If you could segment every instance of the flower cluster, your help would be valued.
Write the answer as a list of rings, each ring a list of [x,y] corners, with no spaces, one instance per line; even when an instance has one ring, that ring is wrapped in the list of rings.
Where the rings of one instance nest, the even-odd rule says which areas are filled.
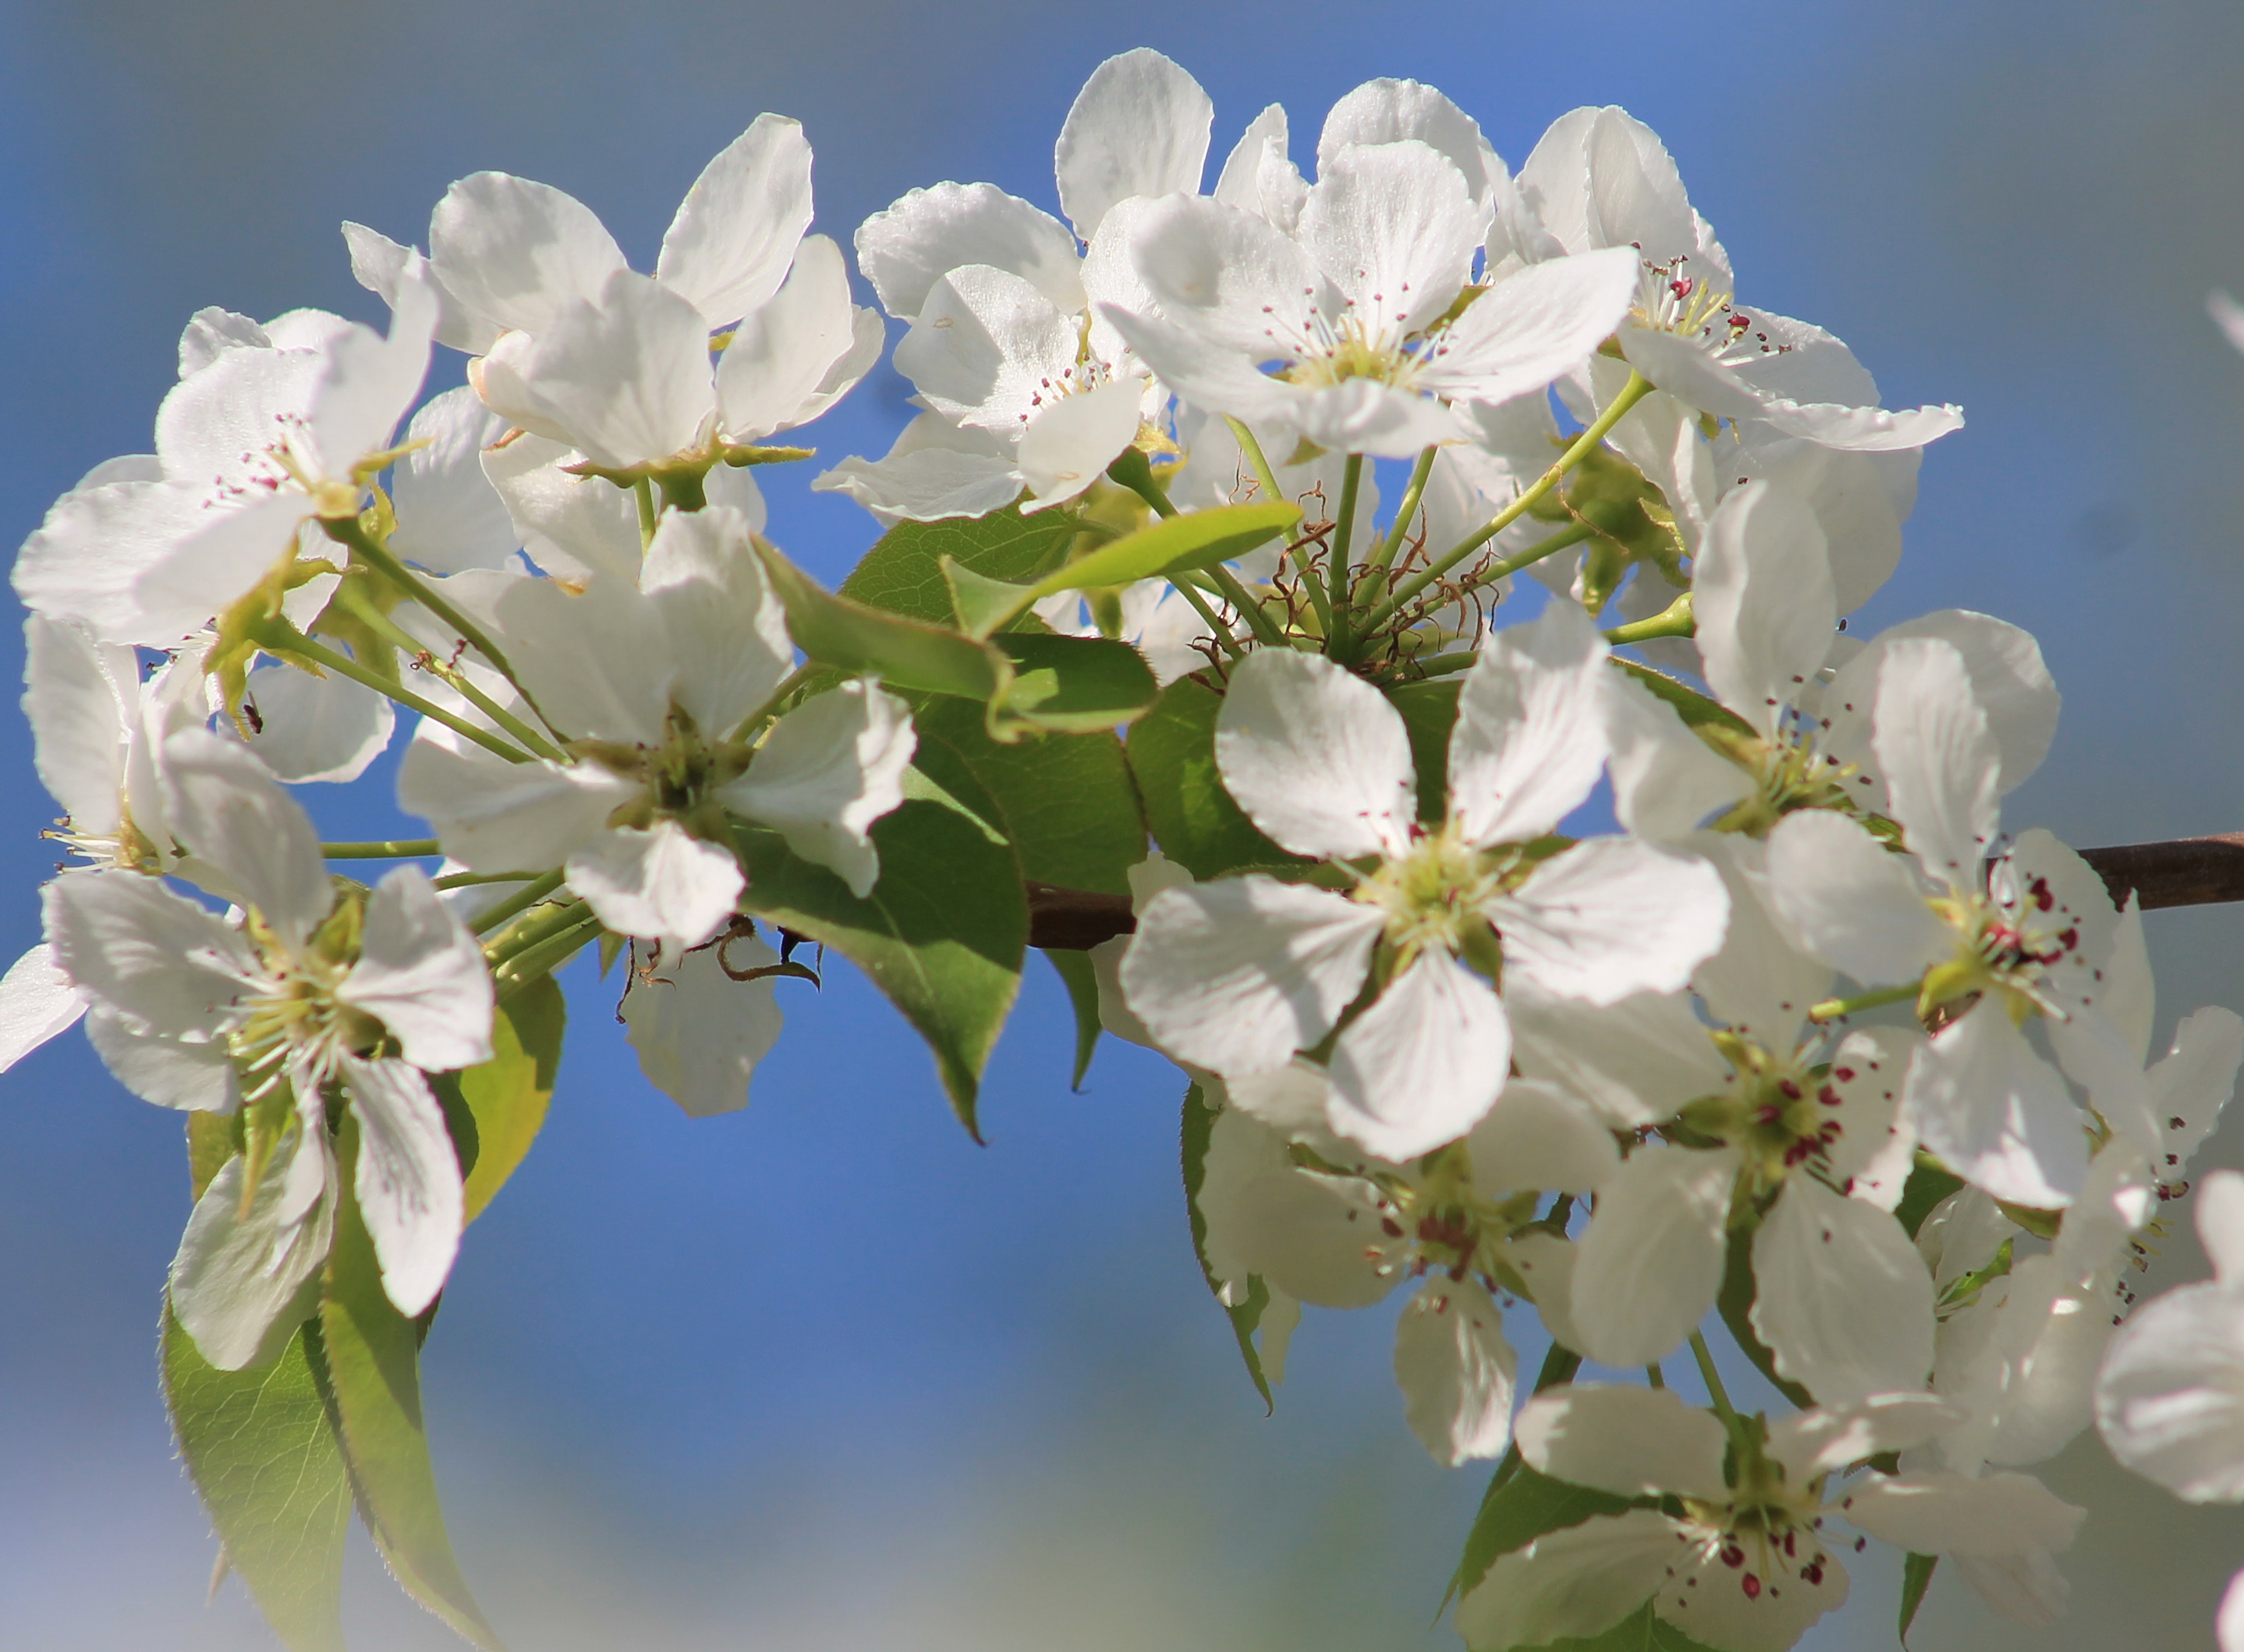
[[[884,531],[838,592],[821,590],[765,538],[756,469],[808,451],[771,440],[816,420],[880,361],[882,314],[855,304],[842,251],[813,233],[810,148],[793,121],[761,115],[686,191],[649,275],[585,207],[541,183],[479,172],[435,206],[424,251],[346,226],[359,280],[389,304],[386,332],[316,311],[197,314],[151,454],[115,459],[57,502],[18,556],[40,775],[65,810],[44,940],[0,983],[0,1065],[83,1018],[124,1085],[199,1117],[198,1197],[170,1278],[177,1333],[217,1372],[308,1359],[330,1388],[344,1458],[365,1445],[346,1361],[306,1334],[342,1306],[362,1231],[384,1312],[425,1317],[486,1200],[537,1127],[558,1015],[540,1017],[570,960],[626,961],[620,1013],[647,1078],[693,1115],[739,1108],[807,941],[862,966],[926,1036],[969,1128],[1025,941],[1051,948],[1098,1026],[1185,1070],[1186,1183],[1208,1278],[1258,1381],[1281,1377],[1299,1305],[1365,1308],[1406,1286],[1396,1376],[1411,1431],[1439,1462],[1501,1465],[1455,1585],[1473,1652],[1624,1632],[1650,1618],[1718,1652],[1775,1652],[1846,1597],[1845,1557],[1873,1539],[1940,1558],[1999,1609],[2045,1624],[2063,1608],[2061,1552],[2082,1513],[2022,1470],[2099,1422],[2116,1453],[2188,1498],[2243,1496],[2234,1280],[2244,1264],[2228,1182],[2201,1207],[2214,1283],[2156,1303],[2126,1328],[2128,1279],[2234,1086],[2244,1022],[2202,1008],[2155,1047],[2143,920],[2078,854],[2038,828],[2010,833],[2002,799],[2041,763],[2058,693],[2031,637],[1990,616],[1950,609],[1863,637],[1846,622],[1891,576],[1926,446],[1961,428],[1952,407],[1892,411],[1837,338],[1742,307],[1728,258],[1657,137],[1618,108],[1564,116],[1515,172],[1462,110],[1429,86],[1375,80],[1327,114],[1306,176],[1274,105],[1247,127],[1206,189],[1213,105],[1183,70],[1142,50],[1105,64],[1082,89],[1054,152],[1058,217],[990,184],[941,183],[858,228],[855,257],[897,341],[917,415],[879,459],[846,457],[818,475]],[[323,844],[287,787],[364,775],[412,718],[395,785],[427,839]],[[1705,1332],[1721,1331],[1788,1410],[1734,1406]],[[1098,936],[1031,919],[1071,900],[1108,920]],[[1514,1338],[1551,1351],[1522,1404]],[[1686,1349],[1707,1406],[1666,1386]],[[195,1402],[171,1391],[193,1468]],[[329,869],[390,858],[371,887]]]

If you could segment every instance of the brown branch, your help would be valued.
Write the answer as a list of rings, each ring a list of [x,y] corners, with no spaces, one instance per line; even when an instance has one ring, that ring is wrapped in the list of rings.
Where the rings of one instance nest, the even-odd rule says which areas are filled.
[[[2133,891],[2146,910],[2244,900],[2244,833],[2159,842],[2085,849],[2079,853],[2104,880],[2115,902],[2122,902]],[[1124,897],[1031,882],[1026,885],[1031,945],[1059,950],[1084,950],[1135,930],[1130,900]]]

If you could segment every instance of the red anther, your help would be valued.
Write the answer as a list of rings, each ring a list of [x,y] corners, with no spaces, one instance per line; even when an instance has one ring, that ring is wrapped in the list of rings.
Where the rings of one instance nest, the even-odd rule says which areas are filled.
[[[1849,1068],[1833,1068],[1831,1077],[1842,1082],[1852,1082],[1856,1075],[1855,1070]]]
[[[2058,939],[2064,951],[2070,952],[2078,948],[2078,933],[2077,929],[2070,927],[2059,933]]]
[[[1832,1086],[1826,1084],[1818,1091],[1818,1101],[1825,1106],[1835,1107],[1842,1105],[1843,1099]]]
[[[1798,1084],[1790,1079],[1781,1080],[1777,1087],[1780,1092],[1788,1099],[1796,1101],[1801,1099],[1802,1092]]]
[[[1726,1566],[1734,1568],[1740,1566],[1744,1558],[1742,1548],[1734,1544],[1724,1547],[1720,1552],[1720,1559]]]
[[[1762,1586],[1761,1581],[1755,1574],[1748,1573],[1741,1578],[1741,1587],[1748,1599],[1756,1599],[1761,1595]]]
[[[1788,1558],[1795,1555],[1795,1533],[1787,1530],[1783,1539],[1784,1552]]]
[[[2028,886],[2038,910],[2050,911],[2054,904],[2054,897],[2045,879],[2036,877]]]
[[[1800,1575],[1803,1581],[1812,1586],[1820,1586],[1823,1577],[1823,1572],[1820,1563],[1812,1562],[1801,1568]]]

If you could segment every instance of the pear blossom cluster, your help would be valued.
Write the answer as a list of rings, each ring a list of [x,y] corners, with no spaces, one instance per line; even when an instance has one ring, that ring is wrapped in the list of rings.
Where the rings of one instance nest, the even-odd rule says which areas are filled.
[[[1058,135],[1051,211],[985,181],[912,189],[840,243],[813,233],[812,149],[796,121],[762,114],[692,183],[645,274],[586,206],[548,184],[479,172],[436,202],[421,247],[347,224],[348,267],[390,312],[383,330],[320,311],[191,317],[148,453],[107,460],[57,502],[16,561],[39,776],[63,811],[41,941],[0,981],[0,1068],[79,1022],[112,1075],[218,1145],[170,1271],[171,1313],[212,1368],[262,1370],[335,1291],[341,1232],[362,1225],[396,1313],[429,1312],[478,1205],[463,1088],[519,1057],[521,1005],[592,953],[649,1082],[696,1117],[743,1107],[808,941],[865,968],[932,1042],[957,1103],[959,937],[1051,895],[1036,835],[1047,818],[1132,833],[1130,922],[1089,950],[1097,1024],[1181,1069],[1190,1231],[1258,1385],[1281,1382],[1301,1310],[1401,1303],[1393,1356],[1406,1427],[1443,1466],[1497,1465],[1453,1589],[1470,1652],[1626,1635],[1642,1619],[1715,1652],[1780,1652],[1847,1599],[1850,1558],[1887,1543],[2039,1627],[2064,1613],[2063,1554],[2084,1516],[2028,1473],[2094,1423],[2120,1460],[2193,1501],[2244,1499],[2244,1180],[2216,1175],[2195,1203],[2217,1278],[2129,1310],[2244,1061],[2244,1019],[2200,1008],[2161,1037],[2142,915],[2071,847],[2002,809],[2052,750],[2059,694],[2031,635],[1963,609],[1849,630],[1896,567],[1924,450],[1963,427],[1954,406],[1892,409],[1838,337],[1758,307],[1655,134],[1617,107],[1563,114],[1515,171],[1458,105],[1416,81],[1369,81],[1326,113],[1305,172],[1276,104],[1211,168],[1214,105],[1184,68],[1142,49],[1099,65]],[[882,456],[842,456],[809,483],[862,505],[872,552],[936,610],[820,588],[771,543],[757,475],[889,351],[916,413]],[[375,774],[426,836],[324,842],[291,789]],[[1008,884],[967,898],[928,849],[961,833],[1002,853]],[[1098,743],[1129,772],[1118,801],[1079,790],[1070,743]],[[1038,535],[1035,567],[986,559]]]

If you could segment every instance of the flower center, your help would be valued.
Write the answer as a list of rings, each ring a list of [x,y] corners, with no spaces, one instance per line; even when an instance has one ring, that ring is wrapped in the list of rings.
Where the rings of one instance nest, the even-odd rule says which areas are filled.
[[[1760,358],[1788,353],[1793,346],[1772,343],[1749,314],[1734,308],[1731,293],[1713,287],[1705,279],[1685,273],[1687,254],[1660,263],[1646,260],[1640,273],[1638,299],[1629,318],[1639,328],[1666,333],[1693,341],[1717,361],[1736,367]]]
[[[2056,1000],[2050,972],[2078,954],[2084,940],[2078,920],[2058,903],[2045,878],[2023,880],[2006,857],[1990,870],[1990,893],[1937,898],[1930,903],[1957,934],[1956,956],[1927,976],[1923,996],[1927,1007],[1988,992],[1998,993],[2015,1022],[2021,1025],[2038,1014],[2064,1020],[2067,1012]]]
[[[1739,738],[1718,746],[1754,775],[1756,791],[1734,806],[1716,824],[1717,829],[1763,839],[1784,815],[1804,809],[1822,808],[1851,814],[1859,813],[1848,786],[1857,779],[1858,769],[1818,749],[1816,726],[1789,711],[1774,739],[1748,743]]]
[[[1351,898],[1379,908],[1386,920],[1385,936],[1401,968],[1427,947],[1438,947],[1454,955],[1477,948],[1480,936],[1492,934],[1485,907],[1504,887],[1503,869],[1463,839],[1452,826],[1430,833],[1414,826],[1414,842],[1409,853],[1385,861],[1351,892]]]
[[[1734,1072],[1729,1088],[1687,1104],[1680,1117],[1692,1131],[1741,1150],[1747,1176],[1762,1185],[1773,1185],[1805,1163],[1827,1155],[1843,1130],[1835,1113],[1843,1100],[1830,1081],[1852,1076],[1842,1069],[1825,1072],[1802,1060],[1801,1051],[1784,1057],[1733,1031],[1722,1030],[1711,1035]]]
[[[345,1057],[375,1044],[384,1030],[375,1018],[338,999],[335,992],[351,968],[346,961],[294,955],[269,941],[258,945],[263,970],[248,983],[249,990],[239,1002],[240,1017],[226,1035],[228,1051],[243,1070],[247,1102],[260,1101],[286,1080],[317,1089],[336,1075]]]

